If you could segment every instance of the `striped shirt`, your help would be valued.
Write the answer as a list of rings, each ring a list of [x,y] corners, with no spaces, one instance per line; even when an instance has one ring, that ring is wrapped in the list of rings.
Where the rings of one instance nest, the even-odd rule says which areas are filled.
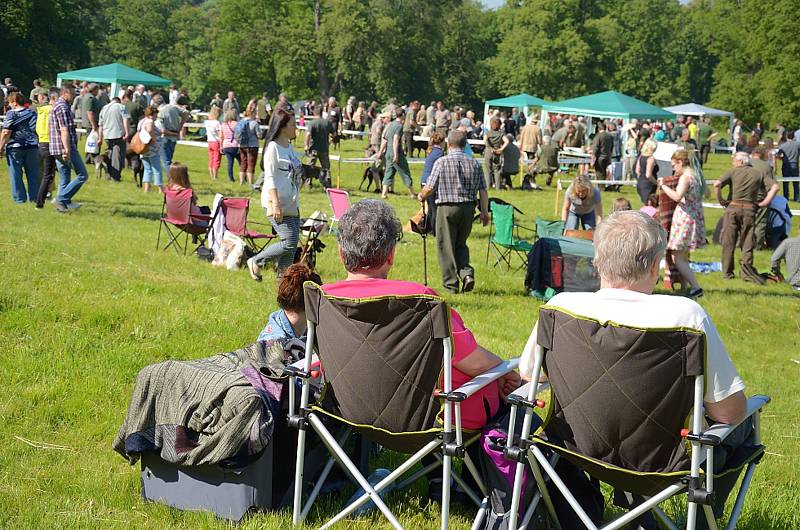
[[[71,149],[77,151],[77,136],[75,128],[75,116],[69,105],[63,98],[59,98],[53,106],[50,116],[49,123],[50,140],[49,149],[51,155],[58,156],[65,154],[65,147],[62,142],[61,135],[62,128],[66,128],[69,134]]]
[[[771,256],[771,267],[773,271],[780,271],[780,261],[785,258],[787,267],[786,282],[793,286],[800,286],[800,236],[783,240]]]
[[[476,202],[478,191],[486,189],[483,171],[479,162],[475,159],[468,156],[460,149],[450,147],[449,154],[437,159],[425,185],[436,192],[436,204],[451,203],[459,203]]]

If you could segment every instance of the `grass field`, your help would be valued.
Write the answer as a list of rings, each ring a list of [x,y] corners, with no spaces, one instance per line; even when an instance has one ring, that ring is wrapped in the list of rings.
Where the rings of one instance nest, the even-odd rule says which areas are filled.
[[[48,204],[44,211],[35,211],[32,204],[14,205],[8,190],[6,162],[0,167],[0,274],[3,284],[0,298],[0,528],[35,529],[72,528],[222,528],[226,525],[207,514],[181,512],[141,501],[138,470],[111,450],[111,442],[123,419],[136,374],[143,366],[167,359],[199,358],[241,347],[254,341],[275,304],[275,285],[271,281],[255,284],[246,271],[228,272],[193,258],[154,250],[162,198],[157,194],[146,195],[134,186],[127,169],[122,184],[92,178],[76,197],[85,207],[68,215],[60,215]],[[772,528],[789,530],[800,528],[800,367],[794,359],[800,358],[800,297],[785,285],[757,286],[738,280],[724,281],[719,273],[699,277],[706,294],[699,302],[710,313],[746,383],[748,393],[767,393],[774,399],[765,412],[762,432],[769,451],[755,478],[739,527],[754,530]],[[505,358],[519,355],[532,328],[539,303],[523,291],[523,272],[503,272],[485,264],[488,229],[476,226],[470,241],[478,286],[472,294],[444,297],[460,312],[481,343]],[[215,191],[231,196],[250,194],[248,188],[208,178],[204,149],[179,146],[175,158],[188,164],[201,204],[209,203]],[[409,528],[435,528],[437,511],[416,491],[391,494],[390,504]],[[536,215],[554,218],[554,190],[541,192],[499,191],[499,196],[517,205],[527,215],[520,221],[532,225]],[[407,234],[400,244],[392,277],[422,282],[422,242],[416,234]],[[325,236],[327,248],[319,257],[318,270],[326,282],[344,278],[332,237]],[[248,530],[290,528],[288,512],[254,515],[241,525]],[[329,209],[325,195],[318,186],[300,197],[303,213]],[[389,198],[402,220],[408,219],[419,206],[402,194]],[[342,166],[341,187],[356,189],[362,166]],[[344,523],[341,528],[388,528],[378,516]],[[427,245],[430,285],[440,287],[434,244]],[[714,179],[730,162],[726,156],[714,155],[707,175]],[[693,255],[697,261],[719,261],[720,247],[713,245]],[[452,528],[468,529],[472,513],[455,512]],[[332,505],[309,515],[312,525],[335,513]],[[344,153],[361,157],[362,141],[347,141]],[[722,210],[706,210],[709,236]],[[756,266],[767,270],[769,253],[757,252]],[[265,220],[255,196],[250,218]],[[618,193],[602,197],[607,212]],[[638,199],[630,188],[624,193],[636,205]],[[353,200],[375,195],[353,192]],[[411,166],[416,181],[422,166]]]

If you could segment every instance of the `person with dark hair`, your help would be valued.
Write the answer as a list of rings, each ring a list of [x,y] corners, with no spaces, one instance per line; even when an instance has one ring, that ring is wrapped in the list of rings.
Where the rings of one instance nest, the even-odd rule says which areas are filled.
[[[167,188],[172,191],[178,192],[187,189],[192,190],[191,207],[191,214],[210,214],[210,208],[206,206],[198,206],[198,201],[191,184],[189,177],[188,167],[180,162],[174,162],[169,168],[167,173],[168,177]],[[193,224],[207,224],[203,221],[193,219]]]
[[[399,174],[407,188],[410,196],[414,197],[413,183],[405,153],[401,142],[405,111],[397,106],[392,117],[390,115],[390,121],[383,131],[381,143],[376,157],[380,159],[385,154],[386,167],[382,184],[382,198],[387,198],[390,187],[393,187],[395,174]]]
[[[322,118],[322,105],[316,104],[313,110],[314,118],[308,126],[304,140],[304,149],[306,154],[310,160],[310,165],[316,166],[318,160],[321,167],[320,181],[327,188],[328,176],[330,169],[329,147],[331,138],[335,136],[335,132],[330,121]]]
[[[265,177],[261,195],[261,203],[280,241],[267,246],[258,254],[247,261],[248,269],[254,281],[262,281],[261,270],[269,260],[277,260],[277,271],[280,275],[293,261],[299,237],[300,224],[299,209],[299,180],[301,173],[301,161],[291,145],[296,136],[296,123],[292,113],[283,109],[276,109],[273,115],[273,121],[267,137],[262,158],[262,166]]]
[[[161,150],[162,166],[166,168],[171,165],[177,142],[182,132],[183,126],[192,116],[185,107],[189,103],[180,95],[176,104],[163,104],[158,107],[158,119],[162,127]]]
[[[484,141],[486,148],[484,155],[485,169],[489,176],[488,187],[494,187],[499,190],[503,187],[502,179],[503,161],[503,154],[509,142],[505,134],[501,129],[501,120],[495,116],[490,119],[490,129],[484,134]]]
[[[800,175],[800,142],[795,137],[795,132],[789,131],[786,135],[786,140],[779,145],[778,150],[778,155],[782,160],[782,175],[784,179],[792,178],[797,179]],[[795,202],[800,201],[800,182],[794,181],[792,184],[793,195],[791,200]],[[789,182],[782,183],[784,197],[789,198]]]
[[[73,203],[72,199],[88,178],[88,173],[77,146],[77,134],[75,128],[75,117],[70,107],[70,103],[75,96],[74,88],[69,85],[63,85],[60,91],[60,96],[53,106],[49,120],[50,136],[50,154],[54,156],[59,173],[58,194],[54,204],[58,213],[66,213],[71,209],[80,208],[80,203]],[[71,182],[70,175],[73,168],[76,173],[76,179]]]
[[[12,197],[15,203],[24,204],[27,200],[34,201],[39,185],[38,137],[36,132],[37,114],[33,109],[23,107],[24,97],[20,92],[14,92],[7,97],[10,108],[3,121],[3,128],[0,134],[0,156],[7,156]],[[23,179],[23,169],[27,179],[27,193]]]
[[[437,252],[441,270],[443,287],[451,293],[470,292],[475,286],[474,271],[469,262],[469,248],[466,243],[472,229],[474,212],[477,203],[480,209],[480,220],[484,227],[489,223],[488,198],[483,172],[477,159],[465,155],[466,135],[461,131],[453,131],[448,136],[448,154],[435,162],[430,175],[418,198],[422,203],[434,194],[437,206],[436,225]]]
[[[239,116],[235,109],[229,109],[224,112],[224,120],[220,128],[222,152],[227,157],[227,170],[229,181],[234,183],[234,175],[233,171],[234,165],[234,161],[239,161],[240,176],[243,176],[241,161],[239,157],[239,145],[236,139],[235,130],[238,124]]]
[[[302,263],[295,263],[287,268],[281,276],[277,291],[277,302],[280,308],[271,313],[265,326],[259,335],[257,340],[262,342],[275,341],[283,341],[289,339],[298,339],[305,340],[307,328],[306,323],[303,286],[306,281],[322,284],[321,277]]]

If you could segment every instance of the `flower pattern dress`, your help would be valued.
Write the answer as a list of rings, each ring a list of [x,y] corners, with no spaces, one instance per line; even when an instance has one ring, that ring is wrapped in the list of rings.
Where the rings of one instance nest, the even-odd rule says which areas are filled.
[[[669,238],[667,245],[668,250],[685,251],[691,251],[706,245],[704,212],[702,205],[702,189],[698,178],[692,173],[690,177],[690,184],[682,200],[678,203],[673,215]]]

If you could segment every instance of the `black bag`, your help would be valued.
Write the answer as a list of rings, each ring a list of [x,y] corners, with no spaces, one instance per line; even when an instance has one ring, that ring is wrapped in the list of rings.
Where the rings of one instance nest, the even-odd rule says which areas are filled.
[[[199,259],[203,261],[212,262],[214,257],[214,253],[213,250],[204,246],[202,246],[197,249],[197,255]]]

